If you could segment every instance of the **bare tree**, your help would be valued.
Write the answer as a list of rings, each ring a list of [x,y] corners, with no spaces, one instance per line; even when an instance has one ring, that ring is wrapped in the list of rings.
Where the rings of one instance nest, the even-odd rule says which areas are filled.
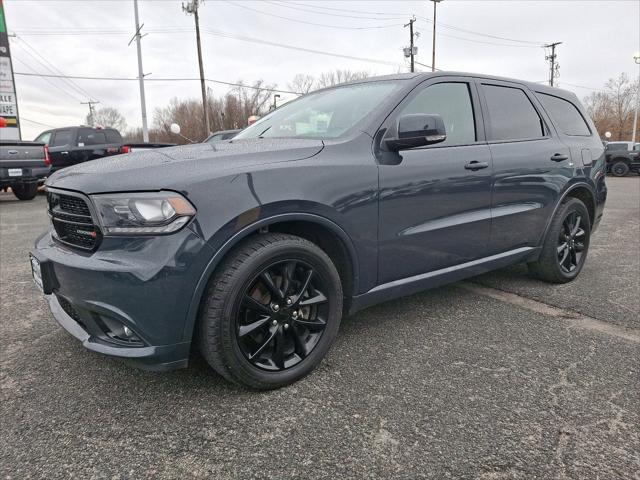
[[[337,70],[326,72],[320,75],[315,85],[316,89],[328,87],[339,84],[366,78],[370,76],[367,71],[354,71],[337,69]]]
[[[602,135],[607,131],[611,131],[613,140],[628,140],[632,135],[632,123],[635,93],[637,87],[637,83],[631,82],[626,74],[622,73],[618,78],[608,80],[603,91],[594,92],[586,97],[584,101],[588,112],[594,122],[599,133]]]
[[[314,87],[316,80],[312,75],[306,74],[297,74],[293,79],[288,85],[289,89],[295,92],[305,94],[310,92]]]
[[[120,131],[124,131],[126,129],[127,125],[125,118],[117,109],[110,107],[105,107],[103,108],[97,109],[93,115],[93,124],[102,126],[114,128]],[[92,119],[89,114],[85,122],[89,125]]]
[[[271,90],[275,86],[265,85],[263,81],[258,81],[250,86],[246,86],[240,81],[238,86],[222,97],[215,97],[210,89],[207,96],[210,127],[212,131],[241,128],[247,127],[248,116],[255,115],[261,116],[266,113],[271,97]],[[207,135],[202,124],[202,104],[194,99],[182,100],[175,98],[165,108],[157,108],[154,113],[154,130],[150,135],[155,141],[181,143],[188,143],[185,139],[170,132],[170,126],[173,122],[181,126],[181,134],[195,142],[203,141]],[[135,131],[131,134],[136,135]]]

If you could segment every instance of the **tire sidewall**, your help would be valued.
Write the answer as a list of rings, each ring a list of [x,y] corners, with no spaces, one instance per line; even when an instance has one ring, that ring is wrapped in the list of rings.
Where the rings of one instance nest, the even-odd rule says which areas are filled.
[[[611,168],[610,170],[613,175],[618,177],[622,177],[626,175],[629,171],[629,168],[627,164],[623,162],[619,161],[615,163],[614,163]],[[616,171],[618,167],[620,171]]]
[[[576,278],[581,271],[585,263],[589,251],[591,228],[589,214],[584,204],[580,200],[572,199],[562,205],[558,214],[558,222],[554,222],[553,228],[549,233],[549,241],[553,242],[548,248],[553,247],[553,252],[555,252],[554,261],[554,266],[558,275],[564,279],[569,280]],[[575,211],[580,214],[582,218],[582,223],[585,234],[584,248],[582,256],[579,263],[574,271],[568,273],[563,270],[560,265],[557,256],[557,248],[560,231],[567,216]]]
[[[223,304],[221,323],[221,332],[225,364],[235,373],[243,377],[247,376],[269,388],[274,388],[292,383],[310,373],[320,362],[328,352],[338,332],[342,310],[342,291],[338,274],[330,260],[322,251],[284,243],[270,245],[249,258],[239,269],[233,285]],[[285,370],[277,372],[269,372],[252,365],[242,352],[238,343],[236,333],[236,319],[242,296],[255,276],[269,266],[284,260],[297,260],[307,262],[322,279],[323,284],[332,289],[325,293],[329,301],[329,309],[326,327],[320,339],[310,354],[298,364]]]
[[[17,184],[11,186],[13,194],[20,200],[32,200],[37,194],[37,187],[38,189],[37,183],[29,183],[25,184]]]

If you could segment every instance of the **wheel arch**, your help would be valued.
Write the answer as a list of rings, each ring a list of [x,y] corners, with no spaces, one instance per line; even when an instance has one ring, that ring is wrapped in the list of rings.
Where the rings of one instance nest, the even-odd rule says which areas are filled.
[[[596,198],[594,190],[592,186],[583,182],[573,184],[566,189],[559,198],[553,210],[552,214],[548,219],[547,224],[538,245],[542,245],[558,209],[565,200],[570,197],[580,199],[585,205],[589,214],[590,225],[592,228],[596,219]]]
[[[204,293],[211,277],[220,263],[225,257],[238,243],[252,235],[257,235],[264,231],[271,231],[294,234],[316,243],[334,262],[342,280],[345,299],[345,308],[348,308],[349,300],[358,291],[359,275],[359,264],[356,250],[348,234],[337,224],[331,220],[320,215],[308,213],[289,213],[274,215],[257,221],[246,226],[227,239],[223,245],[215,251],[205,268],[197,284],[191,299],[183,333],[183,341],[191,341]]]

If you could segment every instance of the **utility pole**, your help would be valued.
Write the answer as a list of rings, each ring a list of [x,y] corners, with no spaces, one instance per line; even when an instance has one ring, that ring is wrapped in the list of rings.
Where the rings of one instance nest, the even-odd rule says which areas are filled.
[[[192,0],[186,4],[182,4],[182,10],[188,14],[193,14],[195,19],[197,47],[199,66],[201,85],[203,107],[204,121],[206,136],[210,135],[210,127],[207,104],[205,79],[202,58],[201,42],[200,38],[199,19],[198,9],[200,0]]]
[[[133,0],[134,4],[135,24],[136,31],[134,36],[130,41],[129,46],[135,37],[136,42],[138,63],[138,74],[141,106],[142,120],[143,140],[145,143],[149,142],[149,137],[147,121],[146,106],[144,83],[144,76],[142,63],[141,42],[142,35],[141,34],[141,29],[144,24],[139,26],[138,0]]]
[[[633,126],[632,141],[635,145],[636,139],[636,135],[638,120],[638,113],[640,106],[640,51],[634,54],[634,61],[638,66],[639,71],[638,74],[636,97],[636,101],[634,117]]]
[[[86,102],[81,102],[81,104],[88,105],[89,107],[89,115],[87,119],[88,119],[89,126],[93,126],[94,124],[94,115],[95,111],[94,109],[94,105],[100,103],[99,101],[94,101],[90,100]]]
[[[415,54],[414,45],[414,40],[413,25],[415,21],[415,17],[410,19],[408,24],[404,25],[405,29],[409,25],[410,37],[410,45],[407,53],[407,49],[405,49],[405,57],[410,56],[410,72],[414,73],[415,69],[415,63],[414,58]]]
[[[432,72],[436,71],[435,70],[436,46],[436,26],[437,8],[437,4],[443,0],[431,0],[433,3],[433,23],[432,46],[432,60],[431,64]]]
[[[551,54],[546,56],[545,59],[550,62],[550,66],[549,85],[554,87],[554,78],[559,76],[558,72],[559,66],[556,61],[555,47],[563,43],[561,42],[556,42],[544,46],[544,48],[551,48]]]

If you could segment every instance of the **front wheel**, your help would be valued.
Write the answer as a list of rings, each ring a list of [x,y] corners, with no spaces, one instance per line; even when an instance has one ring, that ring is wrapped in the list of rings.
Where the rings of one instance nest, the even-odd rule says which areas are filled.
[[[575,198],[568,198],[560,205],[553,219],[544,241],[542,250],[539,259],[535,262],[529,263],[529,269],[535,276],[542,280],[553,283],[565,283],[575,279],[583,267],[588,251],[590,239],[590,220],[588,211],[583,202]]]
[[[328,351],[337,333],[342,313],[342,289],[339,275],[330,258],[315,244],[296,236],[273,233],[250,237],[229,253],[212,278],[204,299],[199,320],[198,338],[200,350],[207,361],[216,371],[229,380],[255,389],[274,389],[290,384],[309,374],[321,361]]]
[[[31,200],[37,195],[38,184],[34,182],[34,183],[15,184],[11,186],[12,191],[17,198],[22,201]]]

